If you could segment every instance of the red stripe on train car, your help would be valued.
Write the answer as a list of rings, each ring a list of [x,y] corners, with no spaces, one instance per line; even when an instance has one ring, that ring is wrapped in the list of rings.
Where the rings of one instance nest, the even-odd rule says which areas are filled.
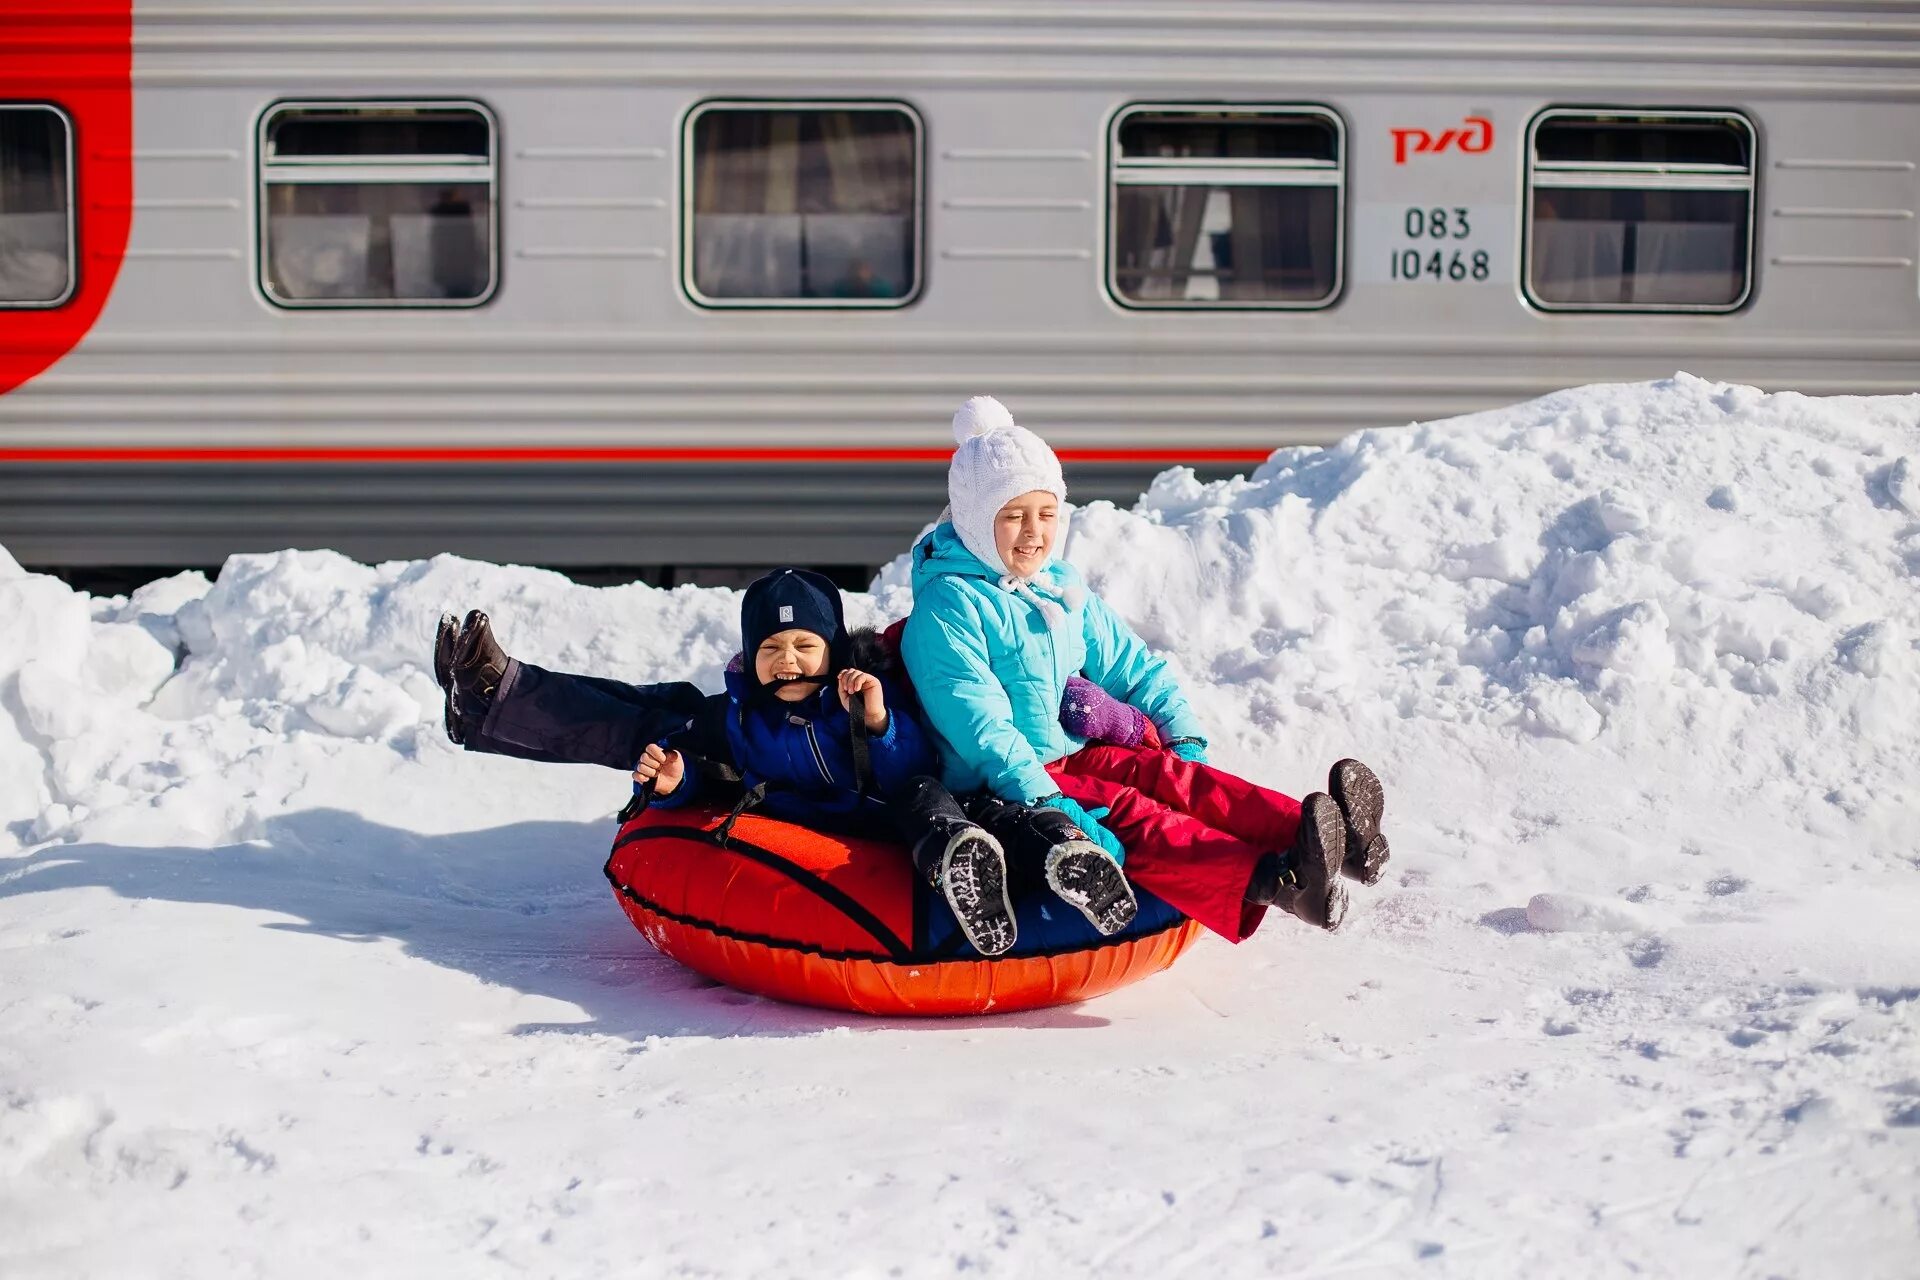
[[[338,463],[522,463],[655,462],[945,463],[952,454],[946,449],[651,448],[498,448],[494,449],[366,448],[0,448],[0,463]],[[1257,464],[1271,456],[1268,450],[1201,449],[1191,450],[1064,448],[1055,450],[1064,462],[1182,464],[1220,463]]]
[[[33,9],[0,2],[0,96],[11,102],[46,102],[61,108],[73,124],[74,190],[68,193],[75,212],[77,280],[72,295],[61,306],[48,309],[0,309],[0,394],[36,376],[79,343],[98,318],[121,266],[129,233],[132,197],[132,129],[131,56],[132,0],[65,0],[56,6]]]

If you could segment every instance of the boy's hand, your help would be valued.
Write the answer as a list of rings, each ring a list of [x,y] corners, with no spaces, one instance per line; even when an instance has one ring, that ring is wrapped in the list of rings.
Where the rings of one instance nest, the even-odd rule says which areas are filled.
[[[634,782],[641,784],[651,780],[655,783],[655,795],[666,796],[675,791],[684,778],[685,765],[681,753],[665,749],[657,744],[648,744],[632,775]]]
[[[870,733],[884,733],[888,723],[882,684],[874,675],[850,668],[841,672],[838,681],[838,694],[843,707],[851,712],[851,700],[858,694],[865,693],[865,724]]]

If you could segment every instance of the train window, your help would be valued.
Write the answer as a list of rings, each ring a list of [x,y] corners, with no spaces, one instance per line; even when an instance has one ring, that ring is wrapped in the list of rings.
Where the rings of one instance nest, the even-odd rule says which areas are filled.
[[[862,308],[902,306],[913,300],[920,288],[922,129],[918,115],[904,104],[848,102],[710,102],[697,107],[686,120],[682,277],[690,298],[707,306]]]
[[[262,290],[276,304],[292,307],[454,307],[479,305],[493,293],[497,272],[495,121],[476,103],[290,103],[277,105],[262,117],[259,140],[261,235],[259,268]]]
[[[75,281],[72,127],[65,113],[49,105],[0,103],[0,308],[45,308],[59,306],[71,296]]]
[[[1726,311],[1738,309],[1750,291],[1756,143],[1752,123],[1736,113],[1694,111],[1652,113],[1554,109],[1534,119],[1529,135],[1526,285],[1529,301],[1547,310]]]
[[[1139,105],[1118,113],[1111,129],[1108,283],[1115,301],[1134,308],[1312,308],[1330,304],[1341,287],[1344,186],[1344,128],[1339,116],[1325,108],[1302,106]]]

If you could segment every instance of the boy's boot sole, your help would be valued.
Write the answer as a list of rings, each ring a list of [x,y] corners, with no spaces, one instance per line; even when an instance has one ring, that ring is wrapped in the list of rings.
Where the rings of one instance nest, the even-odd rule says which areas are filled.
[[[1049,886],[1058,897],[1081,912],[1101,935],[1109,936],[1127,927],[1138,913],[1137,899],[1120,865],[1101,847],[1089,840],[1072,839],[1055,846],[1048,853],[1045,866],[1045,877]]]
[[[1343,819],[1346,853],[1343,869],[1346,876],[1371,886],[1380,880],[1390,856],[1389,843],[1379,829],[1384,806],[1384,789],[1378,777],[1368,766],[1354,759],[1343,759],[1334,764],[1329,777],[1329,791]]]
[[[1312,793],[1302,803],[1301,822],[1288,856],[1291,884],[1277,892],[1272,903],[1287,910],[1304,922],[1331,932],[1340,928],[1348,907],[1347,891],[1339,878],[1346,855],[1344,820],[1336,803],[1326,793]]]
[[[969,826],[950,837],[939,864],[936,882],[970,944],[983,956],[997,956],[1010,950],[1018,936],[1007,889],[1005,858],[999,843],[983,829]]]
[[[452,613],[442,613],[435,634],[433,654],[433,670],[436,681],[443,692],[443,727],[449,740],[456,745],[464,745],[465,735],[456,715],[454,704],[453,664],[458,635],[458,622]]]

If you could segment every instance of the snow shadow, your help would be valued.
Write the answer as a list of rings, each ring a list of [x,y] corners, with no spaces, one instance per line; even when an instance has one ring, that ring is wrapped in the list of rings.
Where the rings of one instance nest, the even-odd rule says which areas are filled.
[[[392,939],[410,956],[516,991],[571,1003],[583,1011],[583,1020],[519,1025],[512,1033],[606,1035],[638,1041],[656,1037],[808,1036],[832,1029],[970,1031],[985,1027],[1063,1029],[1104,1027],[1108,1020],[1072,1007],[979,1018],[893,1019],[783,1004],[716,984],[662,955],[642,938],[622,913],[602,872],[614,823],[529,822],[451,835],[426,835],[381,825],[349,811],[317,809],[269,819],[257,841],[208,849],[79,843],[49,847],[7,865],[0,898],[80,888],[104,888],[124,898],[209,904],[293,918],[260,922],[262,929],[316,935],[355,945]]]
[[[1481,915],[1478,922],[1483,926],[1503,934],[1510,936],[1533,932],[1525,907],[1514,907],[1494,910]]]

